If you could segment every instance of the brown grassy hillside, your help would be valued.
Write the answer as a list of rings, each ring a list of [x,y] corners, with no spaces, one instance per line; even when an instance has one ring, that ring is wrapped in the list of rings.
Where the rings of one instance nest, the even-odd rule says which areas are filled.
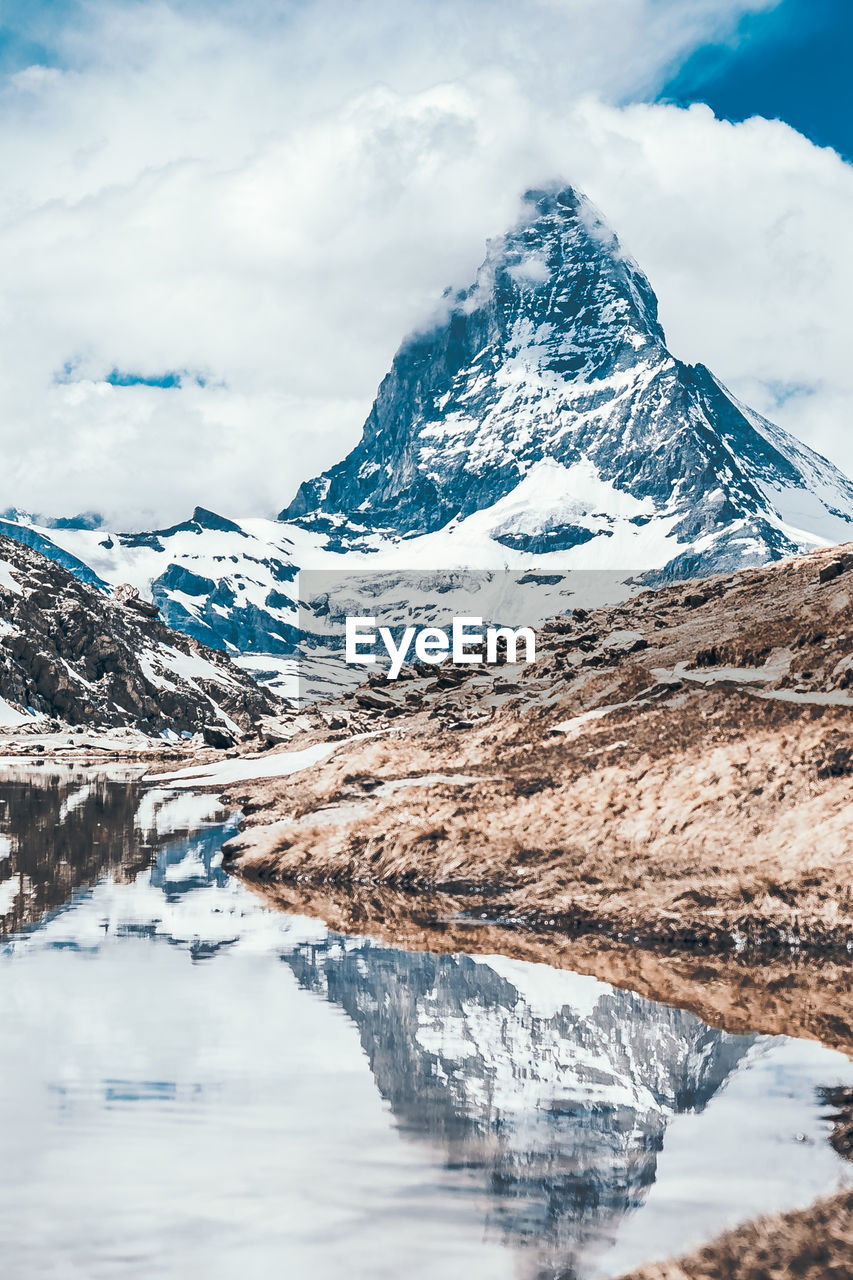
[[[624,937],[696,945],[791,944],[844,950],[853,938],[853,749],[853,548],[841,548],[760,569],[642,594],[624,605],[560,620],[540,634],[541,657],[529,668],[444,669],[361,690],[315,719],[312,736],[379,730],[381,736],[343,744],[327,762],[304,774],[250,787],[234,797],[249,808],[244,834],[228,848],[232,866],[255,877],[317,884],[349,882],[454,893],[481,913]]]

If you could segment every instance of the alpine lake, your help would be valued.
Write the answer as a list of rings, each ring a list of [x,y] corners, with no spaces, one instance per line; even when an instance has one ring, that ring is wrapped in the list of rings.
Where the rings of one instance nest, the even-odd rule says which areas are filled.
[[[491,954],[436,954],[331,932],[321,920],[278,912],[222,868],[221,847],[237,826],[215,797],[150,784],[124,765],[96,769],[48,762],[0,764],[0,1234],[2,1273],[18,1280],[230,1279],[334,1280],[595,1280],[695,1247],[756,1214],[798,1207],[853,1181],[853,1167],[834,1152],[825,1088],[853,1085],[853,1062],[814,1041],[711,1028],[693,1014],[575,972]]]

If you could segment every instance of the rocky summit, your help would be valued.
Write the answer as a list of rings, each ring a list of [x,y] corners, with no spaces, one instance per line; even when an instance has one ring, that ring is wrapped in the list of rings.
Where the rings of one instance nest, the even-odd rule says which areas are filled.
[[[201,732],[211,745],[227,747],[258,718],[275,710],[274,701],[223,654],[211,651],[192,638],[169,630],[158,619],[157,606],[141,599],[135,587],[121,587],[110,597],[28,546],[0,535],[0,727],[41,730],[52,720],[71,726],[132,727],[151,735]]]
[[[761,563],[808,547],[853,537],[853,485],[832,465],[738,402],[704,365],[686,365],[668,351],[652,286],[590,203],[571,189],[529,192],[519,225],[492,244],[472,286],[446,297],[439,322],[403,342],[381,387],[356,449],[329,472],[303,485],[280,518],[330,532],[342,546],[358,544],[365,530],[397,538],[467,527],[494,540],[497,565],[502,547],[535,553],[566,552],[590,543],[586,556],[571,559],[572,568],[597,565],[602,547],[614,567],[663,568],[673,577]],[[341,517],[359,528],[342,533]]]

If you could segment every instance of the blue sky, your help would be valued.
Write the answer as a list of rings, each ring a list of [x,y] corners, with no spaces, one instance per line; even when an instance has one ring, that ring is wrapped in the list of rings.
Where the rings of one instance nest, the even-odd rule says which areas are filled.
[[[853,158],[853,3],[849,0],[784,0],[771,11],[742,18],[734,35],[724,43],[706,45],[695,51],[664,87],[659,97],[682,105],[697,101],[709,104],[718,117],[738,122],[755,115],[784,120],[818,145],[834,147],[849,160]]]
[[[48,4],[43,0],[0,0],[0,63],[4,70],[12,70],[38,62],[43,65],[53,65],[56,61],[56,34],[79,9],[76,0],[56,0]]]
[[[744,16],[720,43],[707,43],[694,50],[663,85],[656,100],[683,104],[706,102],[719,118],[738,122],[755,115],[784,120],[818,145],[834,147],[849,160],[853,158],[853,3],[849,0],[782,0],[765,11]],[[60,66],[65,63],[63,34],[69,26],[85,24],[91,5],[84,0],[0,0],[0,67],[9,72],[32,64]],[[182,11],[229,9],[229,0],[181,0]],[[244,17],[269,10],[269,5],[241,5]],[[279,18],[292,6],[283,3],[273,6]],[[683,0],[687,10],[696,0]]]

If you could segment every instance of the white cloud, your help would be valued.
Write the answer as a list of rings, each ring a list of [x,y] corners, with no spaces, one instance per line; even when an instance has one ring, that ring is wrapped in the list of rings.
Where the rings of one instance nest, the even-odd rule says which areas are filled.
[[[283,10],[276,4],[220,4],[93,5],[88,26],[64,32],[63,71],[28,68],[9,78],[0,94],[0,161],[6,179],[0,198],[0,508],[8,504],[62,513],[95,507],[122,524],[144,526],[180,518],[197,502],[231,514],[279,510],[301,481],[354,444],[375,390],[402,336],[430,314],[445,284],[469,282],[486,240],[512,221],[523,187],[559,176],[576,182],[595,199],[653,280],[675,353],[704,361],[761,410],[784,398],[774,416],[853,469],[853,447],[843,439],[853,268],[845,242],[853,204],[852,169],[780,125],[755,120],[733,128],[701,110],[611,105],[650,91],[697,42],[729,31],[738,14],[771,1],[701,0],[525,0],[312,1]],[[181,388],[111,387],[103,381],[113,368],[149,376],[189,370]]]
[[[853,332],[853,247],[846,229],[853,218],[853,168],[831,150],[818,148],[783,123],[756,118],[737,125],[716,121],[708,107],[633,106],[618,112],[590,102],[579,107],[572,125],[573,176],[603,208],[654,283],[672,350],[683,359],[706,363],[748,402],[853,472],[853,441],[848,430],[853,389],[853,364],[849,356]]]

